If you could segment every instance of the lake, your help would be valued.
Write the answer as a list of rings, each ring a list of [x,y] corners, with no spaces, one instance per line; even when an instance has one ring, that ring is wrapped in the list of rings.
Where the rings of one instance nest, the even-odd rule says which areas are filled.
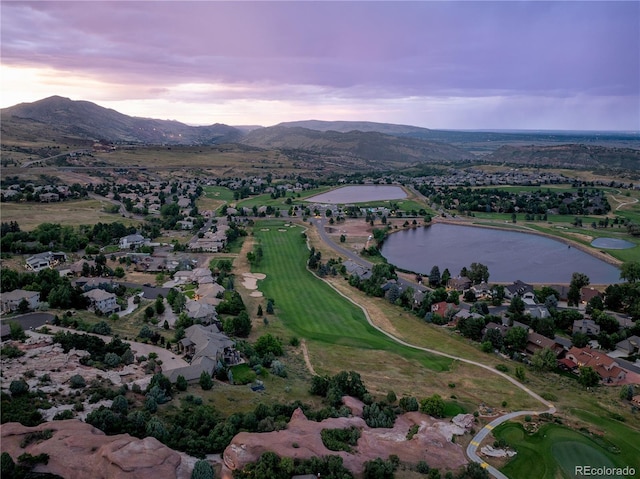
[[[399,186],[387,185],[357,185],[355,186],[345,186],[331,191],[307,198],[306,201],[327,204],[345,204],[402,199],[406,198],[407,196],[403,189]]]
[[[617,268],[574,247],[569,247],[564,243],[539,235],[494,229],[436,223],[428,227],[404,230],[390,235],[383,244],[382,255],[391,263],[402,269],[428,275],[434,265],[438,265],[441,274],[447,267],[454,278],[464,266],[469,267],[472,262],[482,263],[488,267],[490,275],[489,282],[512,282],[518,279],[530,283],[560,284],[569,283],[574,272],[584,273],[589,277],[592,284],[611,284],[621,282]]]

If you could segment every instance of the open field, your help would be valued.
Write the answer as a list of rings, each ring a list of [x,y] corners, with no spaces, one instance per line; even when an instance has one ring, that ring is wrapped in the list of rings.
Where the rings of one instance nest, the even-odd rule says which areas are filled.
[[[105,223],[120,222],[126,225],[138,225],[137,221],[128,218],[124,218],[118,214],[112,214],[104,212],[103,207],[112,205],[108,201],[88,200],[75,200],[70,201],[51,203],[22,203],[6,202],[1,205],[1,216],[3,222],[15,221],[19,223],[21,230],[27,231],[32,230],[42,223],[59,223],[72,226],[85,225],[91,225],[101,222]]]
[[[292,204],[299,204],[307,198],[330,190],[332,187],[324,186],[325,187],[320,187],[298,192],[293,196],[289,193],[286,197],[271,198],[271,194],[268,193],[256,196],[252,196],[241,200],[236,203],[236,207],[246,207],[251,208],[254,206],[270,206],[281,209],[288,210],[291,205],[286,203],[287,198],[292,198]]]
[[[640,449],[637,444],[634,448],[621,447],[616,444],[616,440],[623,440],[622,436],[614,435],[606,442],[555,424],[543,424],[535,434],[526,433],[521,424],[509,422],[497,427],[493,432],[495,436],[506,440],[509,445],[517,450],[518,454],[501,469],[507,476],[515,478],[533,477],[542,479],[547,478],[551,479],[559,477],[572,478],[583,476],[575,474],[575,466],[610,467],[621,467],[630,466],[635,468],[637,472],[640,467]],[[613,452],[615,447],[619,447],[619,453]],[[636,435],[636,441],[640,440],[640,435]],[[636,476],[615,476],[632,478]]]

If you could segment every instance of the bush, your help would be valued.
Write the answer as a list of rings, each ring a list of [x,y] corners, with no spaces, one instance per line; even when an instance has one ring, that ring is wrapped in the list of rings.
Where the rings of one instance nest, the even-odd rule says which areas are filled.
[[[61,420],[65,420],[72,419],[74,416],[72,410],[67,409],[59,412],[54,415],[53,419],[54,421]]]
[[[109,325],[109,324],[104,321],[100,321],[100,322],[92,326],[91,331],[93,333],[101,335],[110,335],[112,331],[110,326]]]
[[[501,364],[497,364],[499,365],[496,365],[496,369],[501,372],[506,373],[510,370],[509,369],[506,365]]]
[[[71,388],[76,389],[85,388],[86,384],[85,380],[81,375],[77,374],[73,376],[72,376],[69,381],[70,385]]]
[[[12,345],[6,345],[8,346],[3,346],[0,350],[0,355],[9,358],[16,358],[24,355],[26,353],[24,352],[18,348]]]
[[[213,381],[211,375],[206,371],[202,371],[201,375],[200,376],[199,383],[202,389],[204,390],[208,390],[212,389],[213,385]]]
[[[287,377],[287,372],[283,363],[277,360],[274,360],[271,365],[271,372],[276,375],[280,377],[285,378]]]
[[[13,397],[18,396],[26,394],[29,390],[29,385],[22,379],[18,379],[20,380],[15,380],[11,381],[9,389]]]
[[[183,375],[179,375],[177,378],[176,383],[176,389],[180,391],[186,391],[187,387],[188,387],[188,383],[186,379]]]
[[[341,451],[352,452],[352,446],[356,446],[358,440],[361,434],[360,430],[354,426],[346,429],[323,429],[321,432],[322,441],[326,448],[333,451]]]

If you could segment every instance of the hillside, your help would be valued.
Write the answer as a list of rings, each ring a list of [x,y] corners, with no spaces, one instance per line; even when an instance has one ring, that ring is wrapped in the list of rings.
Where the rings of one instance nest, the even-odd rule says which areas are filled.
[[[640,170],[640,150],[628,148],[589,146],[581,144],[566,144],[562,145],[543,146],[539,145],[517,146],[504,145],[482,158],[487,162],[491,162],[537,166],[543,166],[598,169],[602,168],[636,170]]]
[[[345,133],[353,131],[370,132],[376,132],[396,136],[407,136],[412,135],[418,137],[418,135],[429,135],[431,130],[415,126],[361,121],[333,121],[308,120],[302,121],[285,122],[275,125],[290,128],[298,127],[325,132],[328,131],[333,131]]]
[[[443,143],[388,135],[377,132],[350,131],[345,133],[336,131],[321,131],[298,127],[275,126],[252,131],[240,141],[244,144],[269,149],[296,150],[338,158],[348,158],[359,159],[372,164],[386,164],[426,162],[455,162],[469,160],[473,156],[459,148]]]
[[[108,109],[87,101],[75,101],[58,96],[53,96],[36,102],[20,104],[1,110],[3,144],[12,141],[32,141],[36,139],[58,137],[75,139],[106,140],[113,142],[127,142],[151,144],[209,144],[234,141],[243,134],[237,129],[223,124],[216,124],[209,126],[191,126],[175,121],[133,117]]]

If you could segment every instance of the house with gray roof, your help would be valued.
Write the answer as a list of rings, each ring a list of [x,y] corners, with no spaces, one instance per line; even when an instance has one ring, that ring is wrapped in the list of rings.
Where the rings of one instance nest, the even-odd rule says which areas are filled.
[[[19,306],[23,300],[26,301],[29,309],[34,311],[40,304],[40,293],[36,291],[30,291],[19,289],[17,289],[12,291],[3,293],[1,297],[0,305],[2,313],[9,313],[18,310]]]
[[[120,311],[120,308],[116,300],[116,295],[100,289],[93,289],[83,294],[86,297],[90,300],[90,304],[89,308],[97,312],[99,311],[104,314],[109,314]]]
[[[234,365],[241,361],[240,355],[235,349],[235,343],[218,329],[216,325],[204,326],[197,324],[186,329],[184,338],[178,344],[179,350],[184,353],[186,358],[190,359],[189,366],[177,368],[166,372],[167,377],[174,383],[181,374],[189,381],[198,379],[203,371],[213,374],[219,362],[225,365]]]

